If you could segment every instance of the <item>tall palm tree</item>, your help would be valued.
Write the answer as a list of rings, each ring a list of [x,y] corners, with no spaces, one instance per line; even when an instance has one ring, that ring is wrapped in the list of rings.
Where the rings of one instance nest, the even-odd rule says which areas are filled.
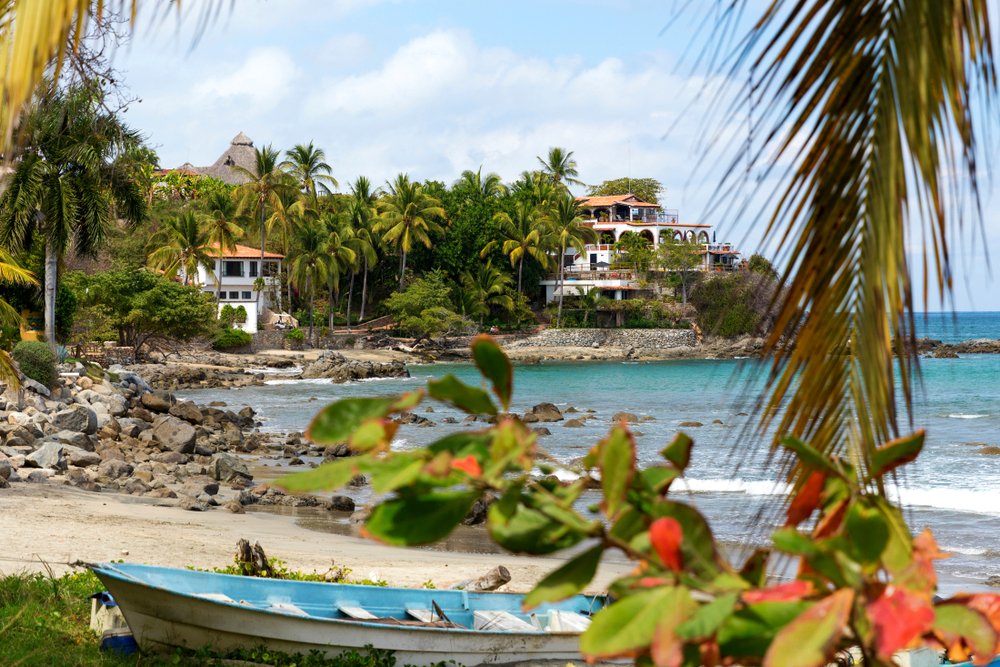
[[[377,262],[380,239],[373,229],[378,214],[376,205],[378,196],[376,191],[372,190],[370,180],[363,176],[359,176],[351,187],[352,193],[352,200],[348,210],[349,223],[356,239],[360,239],[358,246],[353,248],[359,255],[362,261],[363,268],[362,291],[359,317],[359,321],[364,321],[367,298],[367,281],[369,270]]]
[[[290,282],[308,299],[309,325],[309,340],[313,343],[315,294],[317,285],[327,282],[329,267],[327,242],[329,235],[325,226],[317,221],[313,221],[300,227],[296,231],[293,243],[295,250],[289,277]]]
[[[399,250],[401,258],[400,263],[399,290],[403,289],[407,255],[416,241],[429,248],[432,244],[431,235],[441,234],[443,229],[436,219],[446,219],[446,212],[437,199],[427,194],[419,183],[411,181],[406,174],[399,174],[394,181],[388,184],[388,191],[379,203],[380,207],[379,221],[374,230],[382,234],[382,239],[385,243],[396,246]]]
[[[223,210],[216,208],[210,208],[210,212],[205,222],[208,232],[208,241],[217,257],[217,262],[215,275],[216,285],[216,297],[217,303],[221,301],[221,267],[222,257],[235,250],[238,240],[244,235],[244,230],[229,218],[225,217]],[[233,201],[228,197],[223,195],[219,201]]]
[[[339,187],[339,183],[332,175],[332,167],[325,160],[325,152],[321,149],[315,147],[312,140],[307,145],[298,144],[286,152],[286,160],[282,162],[281,167],[294,177],[300,185],[301,189],[311,200],[315,201],[320,194],[331,194],[330,186]]]
[[[557,249],[558,272],[557,289],[558,305],[556,327],[561,326],[561,317],[563,302],[563,293],[565,289],[565,253],[568,248],[573,248],[582,254],[586,244],[596,242],[596,234],[593,229],[580,224],[583,220],[578,203],[571,193],[567,191],[556,200],[546,215],[548,226],[547,234],[549,242]]]
[[[510,260],[512,266],[517,266],[517,292],[522,293],[522,277],[524,261],[527,256],[534,258],[544,267],[548,266],[550,257],[543,244],[544,223],[538,208],[527,201],[521,200],[515,204],[513,217],[505,212],[498,212],[493,219],[499,226],[504,239],[501,246],[502,251]],[[480,254],[480,258],[485,258],[494,248],[501,244],[500,239],[493,239],[485,245]]]
[[[352,225],[359,215],[357,210],[361,205],[357,202],[352,200],[347,213],[347,222],[344,227],[344,245],[352,250],[355,254],[356,259],[351,268],[346,315],[349,330],[351,326],[351,310],[355,278],[358,273],[363,270],[367,273],[367,267],[377,261],[377,239],[371,233],[369,228],[362,226],[356,228]],[[363,288],[362,301],[364,298],[364,289]],[[363,303],[362,305],[362,318],[363,316]]]
[[[246,177],[249,181],[238,187],[236,191],[238,215],[251,214],[255,220],[260,236],[260,270],[259,275],[263,275],[267,220],[269,210],[271,217],[284,211],[284,204],[281,195],[296,186],[293,178],[278,167],[279,152],[270,145],[255,149],[255,163],[251,170],[235,164],[232,168],[236,173]],[[259,302],[261,292],[257,291],[257,301]]]
[[[583,185],[583,182],[575,178],[579,175],[576,162],[573,158],[573,152],[560,147],[551,147],[546,158],[536,157],[544,173],[556,184],[569,185],[567,184]]]
[[[325,213],[321,219],[328,235],[326,242],[328,271],[327,276],[327,284],[329,292],[328,327],[332,330],[334,326],[334,309],[335,299],[339,302],[340,280],[356,263],[357,259],[356,252],[347,245],[347,238],[351,233],[350,227],[345,227],[341,218],[333,213]]]
[[[463,308],[463,314],[470,317],[478,317],[479,324],[482,325],[484,318],[490,311],[492,307],[497,307],[507,312],[512,311],[515,306],[514,301],[510,294],[512,279],[507,273],[493,266],[490,260],[479,266],[477,270],[463,272],[461,279],[461,285],[465,294],[462,304]]]
[[[60,258],[72,246],[79,254],[90,254],[96,251],[104,240],[107,228],[120,218],[133,226],[145,217],[145,201],[138,186],[127,177],[128,170],[115,168],[118,158],[125,150],[140,143],[139,136],[103,107],[101,93],[90,88],[78,87],[66,91],[44,90],[22,119],[18,135],[23,142],[0,204],[0,237],[7,248],[17,250],[29,247],[34,236],[39,233],[45,240],[44,319],[46,340],[55,347],[55,303]]]
[[[454,190],[462,192],[479,200],[497,199],[507,193],[507,189],[499,175],[491,172],[484,177],[482,173],[482,166],[477,171],[465,170],[453,186]]]
[[[23,268],[7,250],[0,246],[0,284],[37,285],[38,281],[31,272]],[[10,354],[5,350],[0,350],[0,381],[16,389],[20,387],[18,374]],[[0,297],[0,325],[12,327],[18,327],[22,320],[21,315],[5,300]]]
[[[211,219],[188,210],[175,217],[168,219],[150,241],[151,252],[148,257],[149,267],[162,271],[168,277],[172,278],[183,272],[185,285],[193,284],[199,266],[204,267],[210,278],[215,278],[218,285],[219,279],[214,276],[213,269],[218,255],[212,245],[212,237],[214,225],[210,226]],[[225,228],[223,234],[232,234],[232,228]]]

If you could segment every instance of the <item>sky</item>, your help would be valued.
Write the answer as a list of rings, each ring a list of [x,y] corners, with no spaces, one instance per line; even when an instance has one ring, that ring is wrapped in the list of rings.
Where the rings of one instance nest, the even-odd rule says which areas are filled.
[[[745,107],[732,102],[743,94],[743,79],[729,80],[701,54],[724,52],[733,42],[712,32],[714,2],[689,3],[672,0],[264,0],[184,0],[182,17],[141,15],[132,41],[117,53],[114,61],[131,93],[141,100],[128,108],[126,121],[144,133],[165,167],[212,164],[241,130],[259,146],[271,144],[282,150],[310,140],[325,151],[343,192],[359,174],[381,184],[403,171],[416,180],[435,179],[451,184],[467,169],[495,172],[510,182],[556,145],[573,151],[583,182],[590,184],[621,177],[653,177],[666,186],[660,203],[680,212],[682,221],[716,224],[719,240],[735,241],[746,254],[771,251],[762,240],[764,222],[754,208],[741,212],[721,207],[718,186],[736,144],[746,141]],[[957,237],[954,306],[959,310],[1000,310],[998,283],[986,267],[983,245],[1000,248],[1000,214],[992,213],[993,187],[985,192],[986,234],[968,228]],[[197,36],[200,14],[207,7],[222,10]],[[763,2],[751,0],[742,27]],[[943,308],[932,300],[929,311]]]

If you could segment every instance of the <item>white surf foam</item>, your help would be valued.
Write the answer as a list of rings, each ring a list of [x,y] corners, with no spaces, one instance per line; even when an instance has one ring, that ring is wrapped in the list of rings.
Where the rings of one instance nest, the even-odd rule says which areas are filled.
[[[955,414],[948,414],[947,417],[953,419],[979,419],[991,416],[987,414],[967,414],[957,413]]]

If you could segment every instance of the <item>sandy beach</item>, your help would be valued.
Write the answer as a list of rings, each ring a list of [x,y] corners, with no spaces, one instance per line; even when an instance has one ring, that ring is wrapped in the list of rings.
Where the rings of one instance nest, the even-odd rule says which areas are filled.
[[[291,517],[253,511],[241,515],[222,511],[192,513],[163,502],[110,493],[91,493],[64,486],[21,484],[0,494],[0,512],[14,521],[0,550],[0,574],[46,571],[48,565],[57,575],[70,569],[66,563],[117,560],[180,567],[219,568],[231,563],[237,539],[259,541],[268,555],[285,560],[290,569],[324,572],[334,563],[352,569],[354,578],[384,579],[391,585],[416,587],[431,580],[438,588],[473,578],[502,563],[511,571],[512,581],[502,590],[527,591],[543,576],[561,564],[561,559],[516,556],[508,554],[456,552],[398,548],[351,536],[320,532],[299,526]],[[625,564],[603,567],[589,590],[599,591],[628,568]]]

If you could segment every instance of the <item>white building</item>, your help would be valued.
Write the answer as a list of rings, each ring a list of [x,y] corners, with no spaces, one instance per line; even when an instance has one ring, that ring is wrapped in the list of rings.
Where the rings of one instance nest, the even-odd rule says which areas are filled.
[[[234,308],[243,306],[247,313],[246,322],[235,325],[250,333],[258,331],[258,322],[264,320],[269,312],[280,310],[280,274],[283,255],[266,251],[262,268],[260,249],[236,244],[235,249],[228,251],[216,260],[213,277],[202,265],[198,267],[196,283],[202,290],[213,295],[219,294],[219,312],[227,304]],[[264,289],[258,293],[253,286],[259,278],[263,278]],[[218,254],[217,245],[214,254]]]
[[[705,271],[731,271],[738,265],[740,254],[730,243],[717,243],[710,236],[711,225],[700,223],[681,223],[677,210],[664,210],[659,205],[641,201],[633,194],[581,197],[577,201],[587,215],[583,224],[594,229],[598,236],[598,243],[586,245],[582,254],[568,247],[562,261],[564,268],[564,296],[578,296],[580,287],[585,293],[595,288],[601,290],[605,296],[618,300],[632,298],[636,292],[652,292],[649,288],[642,287],[632,269],[618,261],[614,246],[626,232],[633,232],[646,239],[655,248],[667,241],[685,241],[700,244],[703,262],[699,269]],[[545,288],[545,301],[550,301],[558,296],[558,271],[540,281]]]

